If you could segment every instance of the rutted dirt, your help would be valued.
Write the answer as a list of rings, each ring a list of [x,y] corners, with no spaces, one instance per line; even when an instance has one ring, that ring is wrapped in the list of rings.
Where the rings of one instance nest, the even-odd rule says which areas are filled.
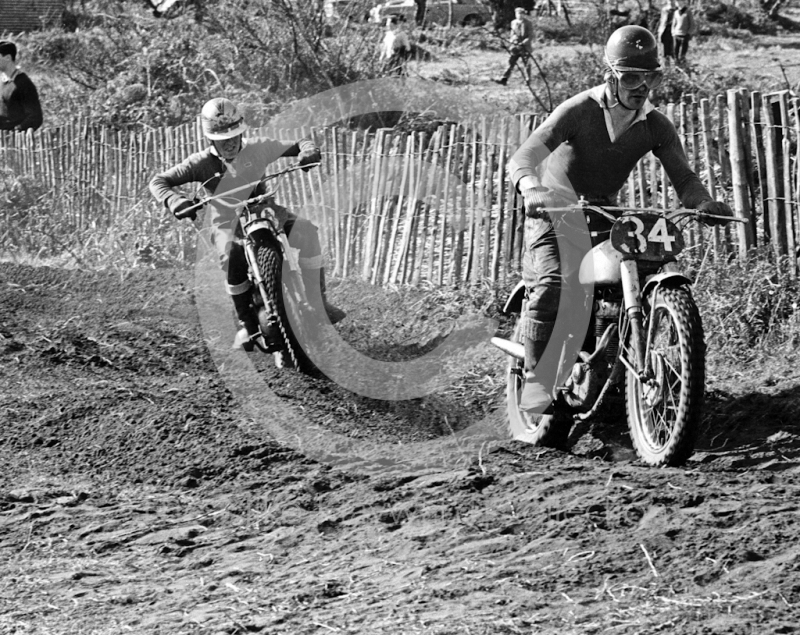
[[[328,466],[272,439],[264,425],[238,404],[213,360],[198,321],[192,271],[136,270],[125,273],[88,273],[2,264],[0,276],[0,633],[249,633],[798,633],[800,568],[798,484],[800,439],[795,430],[799,377],[710,372],[708,408],[698,450],[685,468],[654,470],[637,464],[619,421],[579,429],[571,452],[534,448],[511,441],[491,444],[448,469],[364,473]],[[441,396],[413,402],[382,402],[352,395],[323,379],[280,372],[259,360],[258,371],[272,391],[303,414],[308,424],[399,446],[439,437],[478,421],[502,427],[501,385],[484,395]],[[338,298],[357,323],[360,308],[343,295]]]

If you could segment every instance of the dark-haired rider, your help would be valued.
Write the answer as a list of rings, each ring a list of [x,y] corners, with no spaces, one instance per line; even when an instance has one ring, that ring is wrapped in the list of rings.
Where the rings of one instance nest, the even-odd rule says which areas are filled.
[[[258,181],[264,174],[267,165],[283,157],[298,157],[298,165],[314,164],[320,162],[320,151],[312,141],[304,139],[291,143],[265,138],[243,140],[243,134],[248,128],[235,104],[226,98],[215,98],[204,104],[200,116],[203,132],[211,144],[205,150],[191,155],[181,163],[155,176],[149,184],[151,193],[176,216],[192,207],[194,203],[172,189],[192,182],[201,183],[209,195],[229,193],[240,202],[266,191],[262,182],[251,188],[240,189],[242,185]],[[220,265],[227,275],[226,289],[233,302],[241,327],[234,340],[234,348],[253,350],[253,339],[260,334],[259,323],[252,305],[246,259],[242,242],[242,230],[234,209],[209,204],[211,216],[212,241],[219,254]],[[345,313],[327,302],[322,254],[316,225],[273,203],[284,219],[284,228],[291,245],[299,250],[299,262],[305,287],[315,309],[326,313],[332,324],[345,318]],[[276,348],[279,344],[277,326],[263,334],[269,348]]]
[[[662,82],[656,39],[646,28],[625,25],[611,35],[605,47],[605,83],[583,92],[563,102],[530,136],[515,153],[509,163],[510,178],[524,199],[525,212],[523,275],[527,291],[521,326],[524,339],[526,380],[520,403],[521,409],[532,412],[546,412],[551,402],[552,380],[543,369],[537,374],[534,370],[546,347],[556,320],[562,283],[571,284],[570,272],[563,273],[556,239],[560,224],[570,225],[569,217],[553,221],[540,211],[540,207],[575,203],[580,196],[597,205],[615,205],[617,194],[640,159],[651,151],[661,162],[683,205],[711,214],[727,216],[733,215],[728,205],[714,200],[689,164],[674,125],[648,101],[649,91]]]

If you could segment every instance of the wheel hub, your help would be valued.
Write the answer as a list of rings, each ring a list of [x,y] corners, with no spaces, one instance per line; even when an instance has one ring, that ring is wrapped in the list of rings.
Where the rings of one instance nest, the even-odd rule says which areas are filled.
[[[652,352],[650,362],[651,377],[642,383],[642,393],[645,403],[651,408],[662,401],[664,394],[665,364],[663,356],[657,352]]]

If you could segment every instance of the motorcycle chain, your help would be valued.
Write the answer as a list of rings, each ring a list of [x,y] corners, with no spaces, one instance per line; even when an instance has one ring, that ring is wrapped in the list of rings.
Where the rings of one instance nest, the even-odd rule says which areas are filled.
[[[279,317],[277,321],[283,339],[284,347],[289,353],[291,359],[292,365],[295,369],[298,369],[298,364],[294,349],[291,343],[286,330],[284,326],[283,320]],[[284,313],[286,312],[285,303],[284,304]]]

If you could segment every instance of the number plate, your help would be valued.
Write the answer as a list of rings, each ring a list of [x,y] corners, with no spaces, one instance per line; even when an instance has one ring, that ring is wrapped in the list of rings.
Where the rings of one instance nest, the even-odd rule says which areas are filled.
[[[626,215],[619,218],[613,225],[610,238],[613,247],[618,251],[627,256],[633,256],[637,259],[659,261],[674,257],[684,249],[685,245],[681,231],[671,222],[659,214],[645,213],[639,213],[635,215]]]

